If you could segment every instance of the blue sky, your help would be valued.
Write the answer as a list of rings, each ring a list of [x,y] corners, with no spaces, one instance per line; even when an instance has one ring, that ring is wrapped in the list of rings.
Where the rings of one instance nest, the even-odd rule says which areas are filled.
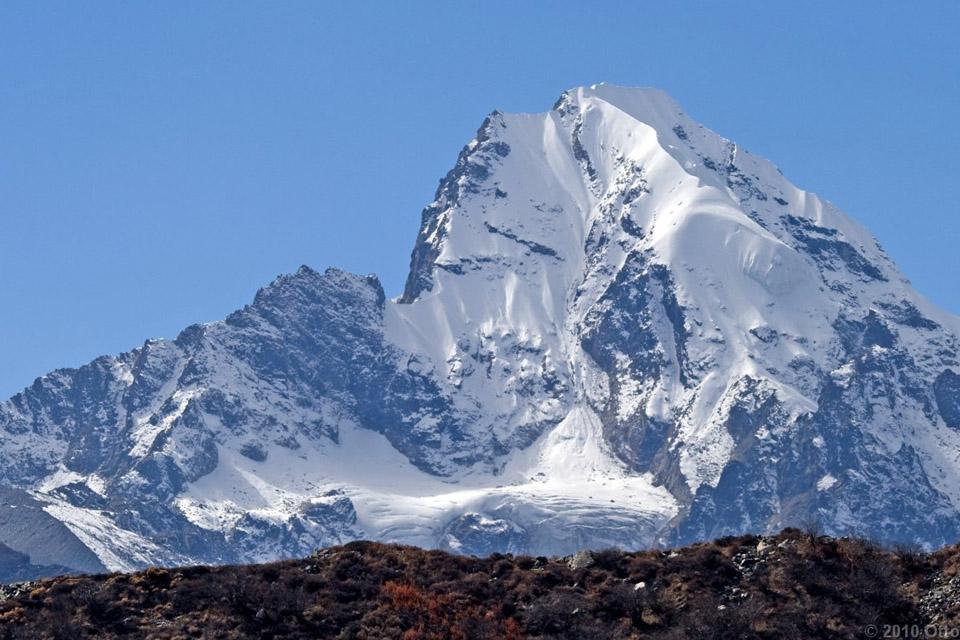
[[[189,323],[218,319],[250,300],[258,287],[302,264],[379,274],[390,295],[401,290],[422,207],[489,110],[545,111],[564,88],[602,81],[664,88],[702,123],[777,163],[791,180],[826,197],[871,228],[918,289],[943,307],[960,313],[960,212],[957,167],[960,144],[960,2],[802,2],[791,8],[769,2],[525,2],[405,3],[287,2],[42,3],[6,1],[0,7],[0,396],[6,397],[48,370],[135,347],[148,337],[172,337]]]

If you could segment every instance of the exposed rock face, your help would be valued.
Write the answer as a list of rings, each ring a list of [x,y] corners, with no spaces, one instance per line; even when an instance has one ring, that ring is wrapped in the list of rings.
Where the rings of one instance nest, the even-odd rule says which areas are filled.
[[[508,553],[519,553],[529,547],[529,541],[525,530],[506,519],[494,519],[474,513],[467,513],[448,523],[440,540],[440,548],[457,553],[486,556],[495,552]]]
[[[940,415],[946,425],[954,429],[960,428],[960,376],[950,369],[946,369],[937,377],[934,387],[936,402]]]
[[[10,510],[0,517],[0,541],[21,553],[23,544],[36,546],[36,562],[84,570],[133,568],[152,563],[251,561],[294,555],[361,536],[481,554],[492,551],[567,554],[586,548],[687,541],[819,521],[826,532],[939,545],[960,535],[960,369],[957,319],[936,309],[915,293],[870,235],[831,205],[789,183],[775,167],[695,123],[660,91],[601,86],[568,91],[547,114],[492,114],[464,150],[423,213],[405,292],[389,301],[376,278],[304,268],[261,289],[252,304],[217,323],[189,327],[173,341],[151,341],[132,351],[45,376],[0,406],[0,478],[15,502],[52,523],[44,540],[11,528]]]

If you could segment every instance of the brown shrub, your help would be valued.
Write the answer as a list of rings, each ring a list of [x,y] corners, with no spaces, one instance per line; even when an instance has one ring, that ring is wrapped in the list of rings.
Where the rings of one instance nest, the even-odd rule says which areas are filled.
[[[947,549],[932,555],[898,549],[891,552],[858,540],[835,540],[788,530],[770,540],[768,549],[757,553],[758,537],[746,536],[680,549],[677,553],[597,551],[591,567],[572,571],[562,559],[501,555],[475,559],[380,543],[356,543],[324,550],[304,560],[245,567],[193,567],[149,570],[129,575],[106,575],[59,579],[36,584],[30,593],[0,602],[0,638],[165,637],[383,638],[478,640],[533,638],[854,638],[865,624],[924,621],[918,604],[932,584],[929,576],[960,569],[960,549]]]

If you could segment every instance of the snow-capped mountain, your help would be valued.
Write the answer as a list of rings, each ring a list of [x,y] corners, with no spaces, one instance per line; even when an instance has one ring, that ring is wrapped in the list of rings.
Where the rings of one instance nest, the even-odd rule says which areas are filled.
[[[773,165],[699,125],[661,91],[603,85],[566,91],[550,111],[537,114],[491,113],[425,208],[403,296],[389,301],[376,278],[303,268],[264,287],[251,304],[220,322],[189,327],[173,341],[150,341],[130,352],[49,374],[0,406],[0,542],[39,563],[85,570],[135,568],[151,563],[251,561],[306,553],[318,546],[364,537],[481,554],[494,550],[550,554],[590,547],[636,547],[817,522],[828,532],[937,545],[960,538],[960,320],[933,307],[914,291],[869,233],[829,203],[790,184]]]

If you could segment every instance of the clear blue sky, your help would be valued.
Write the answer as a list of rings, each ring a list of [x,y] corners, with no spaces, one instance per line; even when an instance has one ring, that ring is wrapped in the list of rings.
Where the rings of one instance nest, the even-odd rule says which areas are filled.
[[[304,263],[379,274],[390,295],[400,292],[423,204],[490,110],[545,111],[564,88],[601,81],[665,88],[696,119],[778,164],[794,183],[824,195],[871,228],[917,288],[942,306],[960,313],[960,207],[958,203],[960,144],[960,2],[803,2],[787,9],[779,2],[436,2],[357,3],[347,2],[7,2],[0,4],[0,391],[4,398],[47,371],[138,346],[146,337],[171,337],[192,322],[216,320],[250,300],[258,287]]]

